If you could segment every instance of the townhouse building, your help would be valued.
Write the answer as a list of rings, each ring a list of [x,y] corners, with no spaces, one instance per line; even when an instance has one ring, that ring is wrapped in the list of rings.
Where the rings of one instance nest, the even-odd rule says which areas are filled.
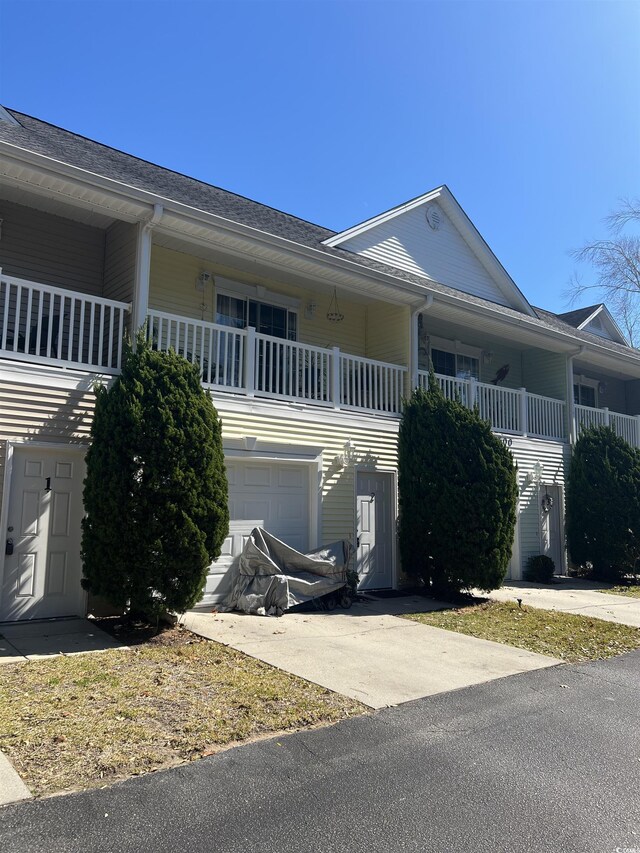
[[[404,397],[427,380],[430,362],[445,394],[475,406],[510,449],[518,470],[519,505],[510,576],[518,579],[530,555],[546,552],[561,573],[567,570],[563,525],[564,483],[572,444],[584,424],[608,424],[635,446],[640,446],[640,352],[630,347],[604,305],[558,315],[533,306],[512,280],[445,185],[339,234],[14,111],[0,108],[0,520],[6,543],[0,558],[0,621],[83,614],[88,604],[79,582],[82,488],[96,382],[111,382],[121,369],[124,337],[143,326],[154,348],[172,348],[197,365],[222,420],[230,495],[231,527],[220,559],[210,567],[202,605],[214,605],[228,590],[229,571],[250,530],[258,524],[301,551],[338,539],[352,540],[362,589],[395,588],[405,580],[397,553],[397,436]]]

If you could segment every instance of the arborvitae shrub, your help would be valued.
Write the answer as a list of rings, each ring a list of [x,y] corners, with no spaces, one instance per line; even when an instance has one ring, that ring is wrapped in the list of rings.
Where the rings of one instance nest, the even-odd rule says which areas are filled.
[[[431,586],[434,592],[453,592],[472,587],[489,590],[499,587],[503,580],[510,558],[515,528],[517,491],[516,474],[512,455],[476,412],[445,398],[431,373],[428,391],[417,389],[405,406],[399,433],[399,539],[402,565],[405,572]]]
[[[166,610],[181,612],[193,606],[201,596],[209,563],[220,555],[221,546],[229,530],[228,490],[221,439],[221,425],[211,399],[202,389],[198,368],[173,352],[153,352],[140,336],[135,351],[127,351],[122,372],[109,388],[98,386],[84,488],[85,516],[82,535],[83,587],[119,606],[156,618]]]
[[[614,581],[635,570],[640,550],[640,453],[606,426],[582,430],[573,450],[566,487],[566,532],[571,559],[578,567],[589,568],[594,578]]]

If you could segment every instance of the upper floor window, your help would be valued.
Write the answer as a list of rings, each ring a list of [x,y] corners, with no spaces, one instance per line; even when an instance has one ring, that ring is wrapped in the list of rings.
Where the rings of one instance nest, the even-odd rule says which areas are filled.
[[[574,404],[595,408],[597,407],[597,387],[595,383],[592,384],[589,380],[583,380],[574,384]]]
[[[258,333],[291,340],[297,340],[297,314],[285,307],[257,300],[218,293],[216,300],[216,322],[220,325],[230,326],[236,328],[254,327]]]
[[[431,348],[431,358],[434,370],[436,374],[464,379],[473,378],[479,380],[479,359],[471,356],[439,349]]]

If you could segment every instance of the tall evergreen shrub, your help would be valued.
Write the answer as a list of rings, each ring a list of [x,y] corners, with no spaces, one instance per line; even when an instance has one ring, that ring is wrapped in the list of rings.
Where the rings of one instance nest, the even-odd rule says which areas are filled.
[[[82,535],[83,587],[119,606],[157,618],[165,610],[181,612],[195,604],[201,595],[209,563],[220,555],[221,546],[228,532],[228,491],[221,439],[221,427],[216,410],[201,385],[198,368],[173,352],[155,352],[139,337],[136,350],[126,353],[123,370],[110,387],[98,386],[84,489],[85,516]]]
[[[502,583],[510,558],[516,520],[515,511],[517,495],[516,473],[511,453],[478,415],[458,402],[445,399],[432,373],[428,390],[417,389],[405,406],[399,433],[399,499],[400,507],[399,540],[403,568],[409,575],[421,580],[436,592],[452,592],[476,586],[484,590],[496,589]]]
[[[636,571],[636,565],[640,551],[640,453],[606,426],[582,430],[573,450],[566,489],[566,532],[571,559],[578,566],[590,568],[593,577],[604,580],[616,580],[628,573]]]

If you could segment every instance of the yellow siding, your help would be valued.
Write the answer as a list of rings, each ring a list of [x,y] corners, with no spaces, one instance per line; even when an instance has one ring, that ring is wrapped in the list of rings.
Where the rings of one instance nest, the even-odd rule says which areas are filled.
[[[105,266],[103,296],[108,298],[126,302],[132,302],[134,291],[136,253],[137,243],[137,225],[121,222],[116,222],[107,229],[105,241]]]
[[[408,366],[410,359],[410,312],[408,307],[377,302],[367,305],[367,337],[366,341],[367,357],[395,364]]]
[[[105,232],[97,228],[0,199],[0,216],[3,220],[0,247],[0,266],[5,274],[37,282],[98,296],[102,295],[104,266]]]
[[[269,291],[301,300],[298,318],[299,328],[298,337],[301,342],[324,347],[336,346],[351,354],[365,356],[366,352],[366,304],[351,301],[339,295],[340,312],[345,315],[344,320],[338,323],[331,322],[326,317],[331,299],[331,294],[316,292],[310,289],[296,288],[271,279],[261,278],[259,282],[246,280],[240,273],[228,268],[215,266],[211,262],[197,257],[154,245],[152,255],[150,285],[150,308],[192,318],[215,322],[215,297],[213,286],[208,286],[204,293],[196,290],[196,281],[200,273],[205,270],[233,281],[264,285]],[[312,316],[307,307],[311,302],[316,306]]]
[[[221,395],[212,395],[222,421],[223,438],[241,438],[245,436],[257,436],[260,440],[288,444],[322,448],[322,526],[320,539],[323,543],[345,538],[353,541],[355,524],[354,468],[350,466],[337,467],[335,458],[343,454],[345,442],[351,441],[355,451],[355,464],[395,470],[397,463],[397,423],[390,432],[376,428],[376,421],[372,419],[370,424],[362,419],[354,419],[353,425],[345,423],[332,423],[331,412],[319,413],[316,421],[305,421],[291,417],[283,410],[282,414],[237,413],[225,409],[224,400]]]
[[[0,513],[6,458],[7,439],[19,439],[45,442],[74,443],[88,441],[94,405],[94,396],[92,390],[72,390],[49,387],[44,378],[41,385],[5,379],[0,372]]]

